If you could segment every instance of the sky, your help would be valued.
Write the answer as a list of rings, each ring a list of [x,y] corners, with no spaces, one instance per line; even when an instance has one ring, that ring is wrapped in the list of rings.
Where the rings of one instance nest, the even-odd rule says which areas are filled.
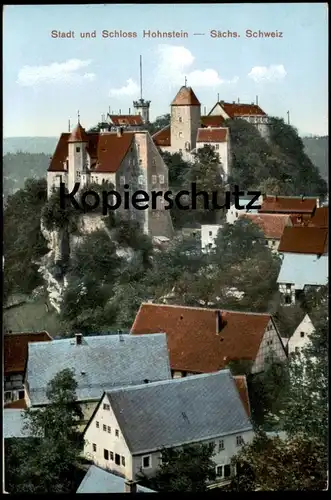
[[[125,114],[133,113],[133,101],[140,97],[139,62],[141,55],[143,63],[143,97],[151,102],[150,111],[151,119],[170,112],[170,104],[187,77],[187,85],[192,87],[202,106],[202,114],[209,112],[216,103],[219,94],[220,100],[252,103],[258,95],[258,103],[268,115],[287,119],[289,110],[290,123],[302,134],[328,135],[328,23],[326,3],[279,3],[275,4],[160,4],[38,5],[5,6],[3,21],[3,43],[4,137],[45,136],[56,136],[68,130],[68,120],[73,125],[77,122],[79,110],[81,124],[88,129],[101,121],[101,116],[109,111]],[[187,38],[152,37],[146,34],[175,31],[189,33]],[[111,38],[102,36],[103,30],[107,33],[136,32],[136,38]],[[258,33],[275,32],[279,36],[272,38],[247,36],[247,30]],[[73,32],[74,38],[53,38],[52,31],[66,33]],[[215,38],[210,35],[213,31],[241,35]],[[94,38],[81,38],[80,33],[96,33]]]

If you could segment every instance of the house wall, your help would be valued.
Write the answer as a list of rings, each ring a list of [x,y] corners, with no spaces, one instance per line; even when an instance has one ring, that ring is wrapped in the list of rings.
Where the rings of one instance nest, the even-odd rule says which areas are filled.
[[[219,103],[217,103],[215,107],[213,109],[209,114],[211,116],[219,116],[219,115],[226,119],[229,119],[229,117],[223,109]]]
[[[309,341],[309,335],[314,331],[314,327],[308,315],[306,315],[296,329],[293,334],[290,338],[288,342],[288,353],[291,354],[301,349],[307,345]]]
[[[23,373],[11,373],[4,376],[4,401],[8,403],[9,402],[14,401],[18,399],[22,399],[24,396]]]
[[[201,225],[201,246],[202,250],[207,250],[211,248],[215,248],[216,247],[215,242],[218,232],[223,226],[214,224],[215,225]]]
[[[217,438],[210,440],[200,441],[199,444],[207,444],[211,443],[215,444],[215,452],[213,459],[216,465],[221,465],[230,464],[232,457],[241,450],[241,446],[237,446],[237,436],[242,436],[246,444],[249,443],[253,440],[254,434],[252,430],[247,432],[234,434]],[[136,475],[141,471],[143,456],[150,456],[150,467],[142,469],[146,475],[154,475],[161,462],[161,451],[155,451],[155,452],[136,455],[132,457],[133,474]],[[224,445],[224,450],[219,450],[219,441],[223,439]]]
[[[119,473],[132,481],[132,461],[131,454],[112,409],[108,410],[103,410],[103,403],[109,404],[106,394],[101,402],[98,409],[85,433],[84,455],[87,459],[92,460],[94,464],[102,468]],[[104,449],[111,451],[115,454],[125,458],[125,465],[122,465],[122,457],[121,460],[121,465],[116,465],[114,461],[104,459]],[[118,438],[115,434],[116,429],[120,432]],[[93,450],[93,443],[97,446],[95,453]],[[103,431],[103,425],[107,425],[107,430]],[[96,427],[97,420],[99,423],[99,428]],[[110,433],[108,433],[108,425],[110,428]]]
[[[274,324],[272,320],[270,319],[267,326],[261,343],[254,363],[251,372],[256,373],[262,372],[265,368],[265,364],[269,356],[274,355],[280,362],[286,361],[287,357],[281,340]]]

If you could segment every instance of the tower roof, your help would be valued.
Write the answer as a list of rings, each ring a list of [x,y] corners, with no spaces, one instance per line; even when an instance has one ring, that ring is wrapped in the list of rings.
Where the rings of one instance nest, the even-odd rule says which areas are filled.
[[[182,86],[175,98],[170,105],[175,106],[199,106],[201,105],[191,87]]]
[[[85,130],[81,125],[79,122],[78,123],[70,135],[68,141],[69,143],[82,142],[88,142],[88,138]]]

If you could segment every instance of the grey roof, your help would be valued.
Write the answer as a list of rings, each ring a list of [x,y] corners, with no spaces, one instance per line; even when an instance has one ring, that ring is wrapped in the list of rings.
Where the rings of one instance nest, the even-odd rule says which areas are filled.
[[[227,435],[251,430],[252,426],[249,420],[233,378],[229,370],[224,370],[214,373],[204,374],[113,390],[106,393],[128,446],[133,455],[160,449],[166,447],[179,446],[186,443],[192,443]]]
[[[162,333],[136,336],[127,335],[117,336],[110,335],[90,337],[83,337],[81,346],[76,344],[74,339],[63,339],[50,342],[37,342],[29,344],[28,349],[27,379],[29,387],[29,394],[32,405],[41,405],[47,403],[46,390],[48,382],[60,371],[67,368],[73,369],[78,384],[77,393],[78,401],[99,400],[104,392],[115,387],[144,383],[144,380],[157,381],[171,378],[166,335]]]
[[[305,285],[313,285],[317,286],[326,285],[328,281],[328,255],[323,255],[319,257],[317,255],[309,254],[285,253],[284,254],[279,275],[276,283],[289,283],[294,284],[296,289],[300,290],[304,289]]]
[[[76,493],[125,493],[125,479],[112,473],[98,467],[92,464],[88,470],[81,483]],[[142,486],[138,485],[137,492],[146,493],[154,493],[154,491]]]
[[[22,438],[31,437],[31,433],[24,429],[25,420],[24,419],[24,415],[25,411],[18,409],[3,409],[3,434],[4,438]]]

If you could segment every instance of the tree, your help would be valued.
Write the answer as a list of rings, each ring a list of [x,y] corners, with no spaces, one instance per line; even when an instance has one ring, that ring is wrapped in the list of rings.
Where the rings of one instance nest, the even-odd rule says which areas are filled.
[[[158,131],[169,125],[170,125],[170,114],[166,114],[156,118],[154,122],[147,124],[147,129],[151,135],[155,134]]]
[[[292,491],[323,490],[327,485],[327,456],[320,442],[312,438],[298,436],[284,440],[279,437],[268,438],[265,433],[260,431],[255,437],[252,443],[244,446],[236,457],[232,458],[237,470],[237,475],[233,478],[228,491],[281,491],[288,490]]]
[[[83,444],[83,440],[77,429],[78,424],[82,417],[82,412],[76,398],[77,383],[74,378],[74,373],[70,370],[66,369],[56,375],[48,385],[46,393],[50,403],[41,409],[28,409],[25,415],[26,427],[37,439],[18,440],[14,439],[6,456],[7,487],[10,493],[68,493],[76,490],[73,482],[75,467],[79,462]]]
[[[214,480],[216,476],[215,469],[216,465],[212,459],[214,452],[214,445],[198,444],[194,445],[186,445],[179,449],[164,449],[162,453],[162,462],[156,473],[152,478],[148,478],[141,472],[140,479],[153,490],[160,492],[206,492],[207,488],[207,482]]]
[[[165,163],[168,168],[169,182],[169,189],[174,192],[177,192],[184,188],[185,177],[187,176],[191,167],[190,163],[184,160],[181,153],[177,153],[161,152],[162,157]]]

